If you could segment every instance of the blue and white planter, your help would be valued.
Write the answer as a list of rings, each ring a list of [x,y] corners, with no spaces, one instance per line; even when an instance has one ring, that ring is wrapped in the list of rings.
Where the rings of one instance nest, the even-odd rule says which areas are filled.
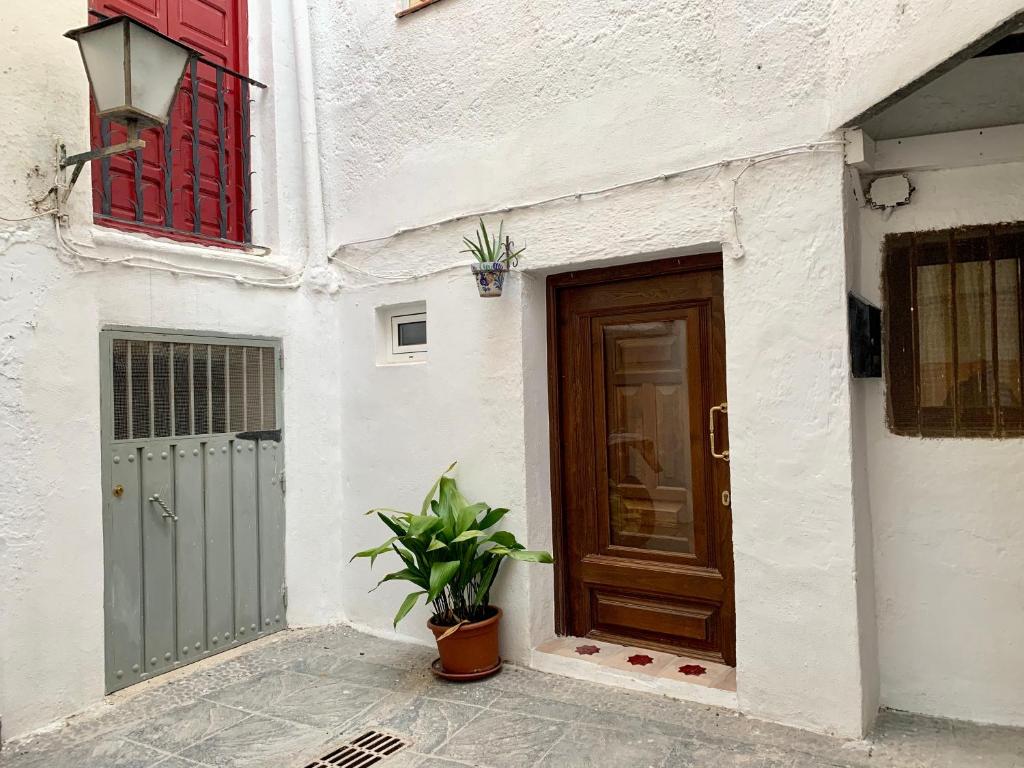
[[[473,263],[471,267],[481,297],[501,297],[505,278],[508,271],[508,265],[504,262],[495,262]]]

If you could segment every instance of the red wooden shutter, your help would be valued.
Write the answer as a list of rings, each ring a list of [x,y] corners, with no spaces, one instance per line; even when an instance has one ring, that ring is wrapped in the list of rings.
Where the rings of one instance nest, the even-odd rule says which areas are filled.
[[[245,75],[248,70],[246,0],[90,0],[90,9],[106,15],[126,14],[200,51],[204,59],[193,65],[198,87],[193,89],[192,73],[186,73],[168,128],[142,131],[148,147],[140,153],[120,156],[107,160],[109,171],[106,183],[99,161],[94,169],[94,210],[98,221],[115,226],[193,240],[222,239],[235,242],[243,241],[242,186],[244,182],[242,158],[242,109],[240,80],[208,64],[212,62]],[[124,131],[112,124],[106,137],[98,120],[92,119],[93,146],[101,146],[125,140]],[[194,148],[193,135],[199,136]]]

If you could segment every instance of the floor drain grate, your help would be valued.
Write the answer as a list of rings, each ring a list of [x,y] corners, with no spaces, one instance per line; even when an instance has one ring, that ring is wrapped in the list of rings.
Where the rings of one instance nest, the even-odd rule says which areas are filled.
[[[352,740],[324,756],[308,764],[305,768],[366,768],[380,763],[408,746],[408,742],[393,735],[371,730]]]

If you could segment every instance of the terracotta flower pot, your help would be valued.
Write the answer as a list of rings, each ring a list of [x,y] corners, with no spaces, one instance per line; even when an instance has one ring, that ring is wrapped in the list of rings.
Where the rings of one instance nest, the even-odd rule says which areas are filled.
[[[431,620],[427,623],[436,638],[441,663],[444,673],[457,676],[481,674],[493,672],[500,662],[499,643],[499,626],[502,615],[502,609],[491,606],[495,613],[483,621],[461,625],[458,629],[443,639],[440,638],[452,627],[438,626]]]
[[[473,263],[471,268],[476,280],[480,297],[498,297],[502,296],[503,285],[508,268],[504,262]]]

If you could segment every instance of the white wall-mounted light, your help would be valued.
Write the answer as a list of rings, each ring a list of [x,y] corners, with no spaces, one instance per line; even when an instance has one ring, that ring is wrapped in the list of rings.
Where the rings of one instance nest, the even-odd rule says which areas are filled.
[[[115,16],[69,32],[65,35],[78,43],[99,117],[124,125],[129,136],[126,143],[62,158],[61,167],[75,166],[69,189],[73,186],[86,162],[144,148],[146,143],[137,137],[139,128],[167,124],[185,72],[191,60],[199,56],[197,51],[154,30],[126,16]]]
[[[85,27],[69,31],[65,35],[78,43],[97,108],[97,117],[106,118],[125,125],[158,126],[166,123],[190,58],[199,55],[193,49],[125,16],[116,16]]]

